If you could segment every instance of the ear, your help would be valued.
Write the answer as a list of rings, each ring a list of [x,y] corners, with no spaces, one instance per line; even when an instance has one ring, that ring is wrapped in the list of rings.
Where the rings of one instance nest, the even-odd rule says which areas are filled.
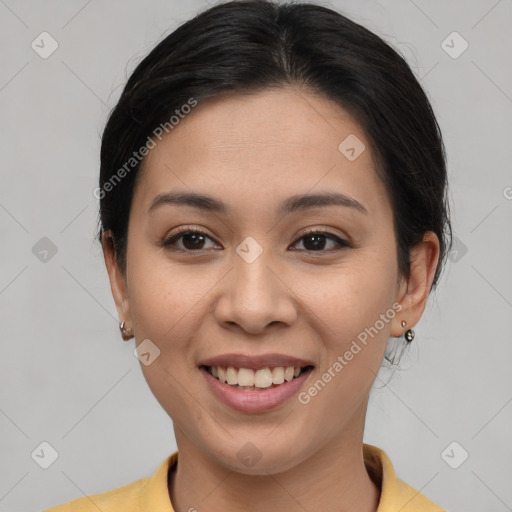
[[[107,229],[102,235],[102,245],[105,263],[109,277],[112,294],[114,299],[119,317],[119,321],[125,321],[129,326],[131,322],[128,296],[125,277],[118,264],[115,257],[116,256],[112,231]]]
[[[410,249],[411,268],[409,280],[403,280],[400,286],[396,299],[402,306],[402,308],[393,319],[391,329],[391,335],[397,337],[402,336],[405,331],[418,323],[423,313],[428,299],[431,286],[433,281],[439,258],[440,246],[438,237],[433,231],[427,231],[421,241]],[[402,327],[401,323],[404,319],[407,323],[406,327]]]

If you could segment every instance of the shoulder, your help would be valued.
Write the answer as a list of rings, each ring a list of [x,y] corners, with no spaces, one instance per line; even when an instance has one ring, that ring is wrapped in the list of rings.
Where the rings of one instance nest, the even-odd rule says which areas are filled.
[[[145,477],[131,483],[103,493],[85,496],[70,501],[45,510],[42,512],[120,512],[137,512],[155,510],[162,512],[173,512],[173,508],[170,502],[168,487],[168,471],[177,464],[178,450],[166,457],[152,476]]]
[[[149,479],[149,476],[131,483],[103,493],[80,497],[66,503],[61,504],[45,510],[42,512],[98,512],[99,509],[103,512],[117,512],[122,509],[125,512],[140,511],[140,498]]]

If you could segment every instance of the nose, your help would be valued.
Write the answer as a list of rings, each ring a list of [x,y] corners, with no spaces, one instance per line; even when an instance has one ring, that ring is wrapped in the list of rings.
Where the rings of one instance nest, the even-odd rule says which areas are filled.
[[[255,334],[263,333],[273,326],[290,326],[295,322],[297,314],[295,295],[290,287],[290,283],[286,283],[282,272],[273,265],[271,260],[264,252],[252,262],[248,262],[236,253],[233,258],[233,268],[219,285],[221,288],[219,296],[215,306],[215,316],[219,324],[226,328],[240,328],[248,333]]]

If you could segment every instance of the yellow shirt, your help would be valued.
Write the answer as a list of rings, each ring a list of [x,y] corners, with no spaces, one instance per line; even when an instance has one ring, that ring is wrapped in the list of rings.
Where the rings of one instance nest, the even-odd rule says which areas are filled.
[[[153,475],[104,493],[81,497],[69,502],[48,509],[42,512],[105,512],[174,512],[168,493],[168,472],[178,461],[178,452],[174,452],[164,460]],[[363,444],[363,453],[366,467],[371,477],[381,489],[381,494],[377,512],[447,512],[409,485],[396,477],[393,466],[384,451],[372,445]]]

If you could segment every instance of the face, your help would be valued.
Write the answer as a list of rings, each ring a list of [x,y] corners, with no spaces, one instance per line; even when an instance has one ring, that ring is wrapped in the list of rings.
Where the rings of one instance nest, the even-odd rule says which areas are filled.
[[[128,232],[126,277],[109,265],[109,274],[120,317],[133,328],[137,345],[150,354],[141,368],[152,392],[174,422],[178,447],[186,443],[210,460],[236,471],[249,474],[283,471],[338,443],[361,441],[369,392],[382,361],[388,338],[405,332],[399,322],[406,317],[409,325],[420,317],[428,285],[413,290],[419,298],[415,303],[398,273],[393,214],[388,194],[376,173],[368,140],[354,119],[334,102],[311,94],[286,88],[245,95],[216,97],[201,103],[149,152],[132,201]],[[314,368],[301,378],[292,395],[276,405],[253,408],[242,396],[236,407],[225,403],[213,390],[210,379],[199,366],[205,359],[233,353],[251,356],[274,354],[296,357]],[[167,193],[196,194],[211,197],[210,208],[156,199]],[[250,467],[243,460],[244,449],[263,455],[257,470]],[[338,193],[338,201],[300,199],[290,203],[290,198]],[[237,395],[246,395],[260,391],[236,390]]]

